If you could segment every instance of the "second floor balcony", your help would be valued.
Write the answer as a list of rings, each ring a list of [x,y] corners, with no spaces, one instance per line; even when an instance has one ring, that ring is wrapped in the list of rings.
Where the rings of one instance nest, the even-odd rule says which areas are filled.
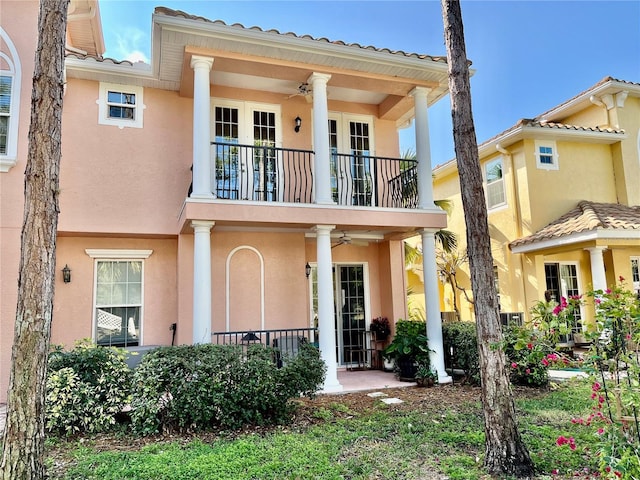
[[[242,201],[296,203],[315,203],[314,183],[314,166],[315,156],[313,151],[282,148],[268,145],[246,145],[229,142],[212,142],[212,156],[211,167],[213,192],[217,198]],[[415,209],[418,205],[417,166],[415,160],[372,156],[366,150],[348,153],[331,152],[329,164],[330,173],[329,177],[332,200],[336,205]]]

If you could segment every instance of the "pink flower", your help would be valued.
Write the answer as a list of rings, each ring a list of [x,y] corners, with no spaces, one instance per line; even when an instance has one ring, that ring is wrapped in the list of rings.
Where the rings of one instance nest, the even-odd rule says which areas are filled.
[[[599,435],[602,435],[604,433],[604,429],[603,428],[599,428],[597,431],[598,436]]]
[[[528,343],[527,346],[528,349],[531,350],[533,349],[533,345],[532,343]]]
[[[518,366],[517,363],[513,362],[511,363],[511,367],[515,369]]]
[[[565,444],[569,443],[569,439],[561,435],[556,441],[556,444],[559,446],[565,445]]]
[[[602,385],[598,382],[594,382],[594,384],[592,386],[592,391],[596,392],[600,390],[601,386]]]
[[[544,366],[549,366],[549,362],[544,358],[543,357],[542,361],[541,361]]]
[[[627,334],[626,337],[627,340],[631,339],[631,335],[629,334]]]
[[[626,279],[622,276],[619,276],[619,282],[624,282],[625,280]]]
[[[602,301],[600,298],[596,298],[595,300],[595,304],[598,305],[599,305],[603,302]]]
[[[552,475],[556,475],[558,474],[558,470],[556,469],[554,469],[551,471]]]
[[[571,450],[575,450],[576,448],[576,446],[575,441],[573,437],[570,437],[569,440],[569,446]]]
[[[557,305],[553,310],[553,314],[557,316],[562,310],[562,309],[561,305]]]
[[[605,292],[606,294],[610,294],[612,293],[611,289],[606,289]]]

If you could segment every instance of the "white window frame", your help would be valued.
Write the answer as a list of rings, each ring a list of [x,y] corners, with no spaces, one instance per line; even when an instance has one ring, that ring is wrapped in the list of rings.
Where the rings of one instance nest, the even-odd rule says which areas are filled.
[[[17,49],[4,29],[0,25],[0,40],[5,44],[6,50],[0,53],[0,64],[6,64],[6,69],[0,70],[0,75],[10,77],[12,81],[11,95],[7,137],[6,153],[0,155],[0,172],[8,172],[17,162],[18,131],[19,125],[20,100],[21,84],[21,64]]]
[[[496,157],[483,164],[483,172],[487,206],[487,210],[494,210],[505,207],[507,206],[507,202],[504,175],[504,159],[501,157]],[[490,182],[488,180],[488,167],[496,163],[500,163],[501,167],[501,178]],[[494,204],[490,204],[490,188],[497,188],[501,189],[502,195],[502,201]]]
[[[536,165],[538,169],[549,170],[559,170],[559,157],[555,141],[535,141],[535,149]],[[542,148],[551,148],[551,154],[542,154],[540,150]],[[546,163],[542,162],[542,157],[547,157],[551,155],[552,163]]]
[[[144,88],[139,86],[125,85],[106,83],[101,82],[99,90],[99,98],[96,103],[99,105],[99,114],[98,123],[102,125],[116,126],[122,129],[126,127],[133,128],[143,128],[143,114],[145,107],[143,99]],[[134,119],[116,118],[109,117],[108,91],[118,92],[128,94],[134,94],[136,98],[136,104],[132,107],[134,110]]]
[[[632,289],[638,294],[640,294],[640,256],[631,256],[630,259]],[[635,262],[635,267],[634,265]]]
[[[210,113],[211,123],[210,130],[211,138],[215,140],[215,107],[223,107],[234,108],[238,110],[238,143],[245,145],[253,145],[253,112],[257,111],[274,113],[276,121],[276,147],[282,147],[282,121],[281,106],[276,104],[253,102],[238,101],[220,98],[211,98],[211,109]]]
[[[139,321],[138,347],[144,345],[144,307],[145,301],[144,297],[145,283],[145,260],[149,258],[154,250],[112,249],[86,249],[85,253],[94,260],[93,296],[92,305],[92,341],[97,344],[97,320],[96,315],[98,262],[109,261],[139,261],[142,263],[141,277],[141,299]]]

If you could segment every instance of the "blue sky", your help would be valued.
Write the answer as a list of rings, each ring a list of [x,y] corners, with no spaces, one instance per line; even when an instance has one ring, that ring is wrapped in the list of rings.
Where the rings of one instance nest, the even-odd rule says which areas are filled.
[[[467,52],[475,73],[471,80],[473,111],[478,144],[515,124],[519,119],[534,117],[585,90],[607,76],[640,83],[640,0],[616,1],[494,1],[468,0],[461,2]],[[107,56],[120,60],[127,58],[150,58],[151,15],[156,6],[165,6],[210,19],[288,32],[411,52],[446,56],[440,2],[435,0],[419,1],[226,1],[100,0]],[[434,166],[454,158],[449,97],[429,109],[432,162]],[[401,149],[411,148],[414,144],[412,129],[401,130]]]

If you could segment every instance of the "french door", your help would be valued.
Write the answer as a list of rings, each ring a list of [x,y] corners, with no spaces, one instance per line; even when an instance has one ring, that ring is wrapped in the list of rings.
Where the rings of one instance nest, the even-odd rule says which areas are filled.
[[[561,297],[568,299],[571,297],[580,295],[580,290],[578,278],[578,265],[570,263],[545,263],[545,268],[546,288],[550,293],[553,300],[561,304]],[[575,312],[575,318],[576,322],[572,329],[574,333],[582,333],[582,326],[581,319],[583,313],[579,310]]]
[[[367,348],[366,339],[369,300],[368,295],[368,287],[366,283],[365,266],[361,264],[336,264],[333,269],[334,309],[336,344],[336,357],[338,365],[349,365],[358,361],[358,357],[353,352]],[[314,265],[312,272],[313,318],[317,319],[317,270]]]
[[[276,147],[280,136],[279,111],[271,106],[233,102],[227,102],[213,107],[213,137],[215,141],[214,149],[216,182],[215,186],[217,198],[265,201],[279,201],[281,194],[278,181],[279,163]]]
[[[331,154],[330,172],[332,195],[334,201],[341,205],[372,206],[375,176],[370,156],[373,150],[372,145],[373,141],[371,123],[369,119],[337,116],[329,119],[329,143]],[[349,153],[339,153],[345,151]]]

